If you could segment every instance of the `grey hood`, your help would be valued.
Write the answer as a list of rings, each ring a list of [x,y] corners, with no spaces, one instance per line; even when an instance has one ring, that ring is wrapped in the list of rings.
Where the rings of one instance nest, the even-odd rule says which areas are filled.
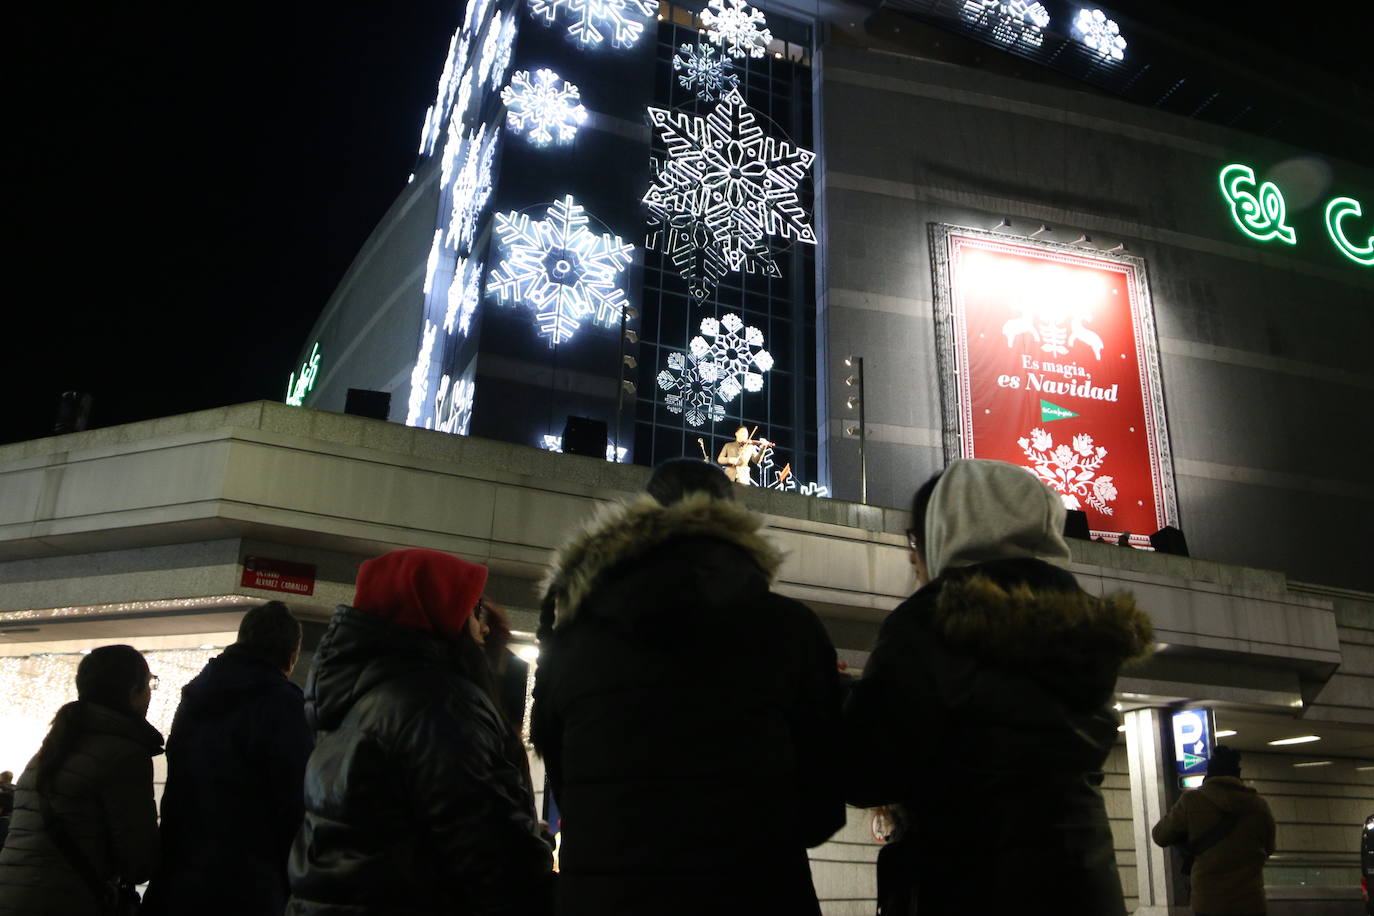
[[[978,459],[954,460],[941,476],[932,494],[924,526],[925,558],[931,579],[948,569],[1004,559],[1034,558],[1059,567],[1068,567],[1071,556],[1063,534],[1066,511],[1061,498],[1026,469],[1006,462]]]

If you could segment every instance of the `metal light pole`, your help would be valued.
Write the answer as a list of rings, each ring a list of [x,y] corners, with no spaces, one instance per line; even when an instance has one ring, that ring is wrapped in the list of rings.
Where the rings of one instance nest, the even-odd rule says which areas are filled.
[[[846,386],[854,388],[857,392],[847,398],[847,407],[852,410],[858,408],[858,424],[845,427],[847,435],[857,435],[859,440],[860,492],[860,503],[867,504],[867,498],[865,395],[864,386],[863,358],[851,355],[844,359],[845,366],[853,370],[845,379]]]

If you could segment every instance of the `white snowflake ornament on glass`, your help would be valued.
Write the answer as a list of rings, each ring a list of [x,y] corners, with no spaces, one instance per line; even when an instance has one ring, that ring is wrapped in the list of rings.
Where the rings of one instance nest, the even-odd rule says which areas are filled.
[[[680,84],[685,90],[694,91],[698,98],[710,101],[727,91],[738,87],[739,79],[731,72],[734,68],[729,59],[712,45],[704,42],[700,42],[695,46],[685,43],[681,45],[673,60],[673,68],[680,74],[678,78]]]
[[[492,193],[492,174],[497,142],[496,132],[488,139],[484,124],[465,138],[463,149],[463,163],[454,180],[451,199],[451,211],[445,244],[461,252],[470,250],[481,215]]]
[[[496,54],[492,63],[490,77],[490,87],[493,92],[499,90],[509,68],[514,43],[517,33],[517,16],[513,11],[506,19],[502,26]]]
[[[410,379],[411,385],[408,403],[406,425],[413,426],[421,425],[422,416],[425,406],[434,347],[438,326],[426,319],[415,366],[413,368]]]
[[[665,392],[664,405],[671,413],[682,415],[691,426],[701,426],[709,420],[713,423],[724,418],[724,408],[716,402],[715,389],[717,378],[715,365],[709,361],[701,362],[689,355],[676,350],[667,356],[667,368],[661,371],[656,378],[658,386]]]
[[[658,9],[657,0],[531,0],[529,7],[531,16],[542,19],[547,26],[565,22],[568,37],[583,48],[593,48],[602,44],[609,32],[612,47],[621,48],[632,46],[640,37],[646,24],[656,16]]]
[[[1043,44],[1044,30],[1050,23],[1050,14],[1040,2],[1028,2],[1024,0],[965,0],[961,13],[963,18],[986,32],[994,40],[1007,45],[1020,45],[1028,47],[1039,47]]]
[[[470,34],[475,34],[480,31],[488,10],[494,0],[469,0],[465,14],[462,30]]]
[[[431,249],[427,259],[425,277],[423,282],[422,291],[426,296],[430,293],[438,266],[443,242],[443,229],[437,229],[434,235]]]
[[[1073,25],[1073,30],[1083,45],[1093,51],[1099,59],[1122,61],[1127,44],[1125,39],[1121,36],[1119,26],[1099,9],[1080,9]]]
[[[452,382],[448,375],[443,375],[435,399],[433,426],[434,430],[460,435],[467,435],[470,427],[475,397],[475,382],[463,378]]]
[[[737,58],[751,57],[762,58],[773,39],[771,32],[766,26],[766,19],[762,12],[749,6],[744,0],[709,0],[706,8],[699,15],[706,28],[706,36],[732,57]]]
[[[475,84],[480,87],[489,81],[494,66],[501,53],[500,47],[504,33],[503,15],[499,11],[493,16],[487,31],[476,70],[477,74]],[[506,53],[509,57],[509,48]]]
[[[763,348],[764,338],[762,331],[752,326],[745,327],[741,318],[733,313],[726,313],[721,319],[705,318],[700,324],[702,336],[694,337],[689,344],[691,355],[700,362],[710,362],[715,366],[718,383],[715,393],[726,403],[734,400],[742,391],[758,392],[763,388],[763,374],[773,367],[773,357]]]
[[[547,207],[547,218],[535,221],[520,212],[497,213],[495,231],[504,253],[501,261],[490,274],[488,288],[495,291],[501,301],[524,304],[535,312],[540,332],[555,346],[571,338],[586,320],[607,327],[618,325],[626,301],[622,275],[633,258],[633,246],[606,232],[598,236],[588,229],[589,219],[583,208],[569,195]]]
[[[560,78],[556,72],[545,68],[535,72],[532,77],[529,71],[517,71],[512,75],[511,84],[502,90],[501,97],[508,110],[507,128],[517,134],[525,134],[528,140],[538,146],[545,146],[556,138],[559,143],[569,143],[575,136],[578,128],[587,118],[586,109],[579,102],[580,92],[577,86]]]
[[[453,278],[447,294],[447,305],[443,327],[446,333],[452,334],[455,330],[465,337],[469,333],[472,319],[480,302],[480,291],[483,262],[459,256]]]

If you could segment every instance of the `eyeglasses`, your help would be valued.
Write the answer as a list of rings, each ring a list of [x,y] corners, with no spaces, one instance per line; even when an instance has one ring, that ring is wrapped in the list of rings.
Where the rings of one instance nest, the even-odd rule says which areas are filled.
[[[490,618],[490,611],[485,603],[484,599],[479,599],[474,614],[479,622],[486,623]]]
[[[915,532],[911,529],[907,529],[905,533],[909,549],[914,550],[919,550],[919,542]]]
[[[159,676],[151,675],[149,679],[148,686],[150,691],[157,691],[160,681]]]

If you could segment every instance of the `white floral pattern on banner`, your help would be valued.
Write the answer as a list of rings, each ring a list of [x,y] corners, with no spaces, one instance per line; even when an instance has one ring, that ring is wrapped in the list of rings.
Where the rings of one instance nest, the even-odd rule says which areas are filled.
[[[1107,504],[1116,500],[1119,495],[1112,476],[1101,476],[1097,474],[1109,452],[1104,447],[1095,446],[1091,435],[1084,433],[1073,436],[1072,445],[1062,443],[1056,446],[1050,433],[1040,428],[1033,428],[1030,437],[1018,438],[1017,443],[1025,455],[1033,464],[1026,467],[1040,479],[1060,494],[1066,508],[1076,510],[1084,503],[1104,515],[1111,516],[1114,510]]]

